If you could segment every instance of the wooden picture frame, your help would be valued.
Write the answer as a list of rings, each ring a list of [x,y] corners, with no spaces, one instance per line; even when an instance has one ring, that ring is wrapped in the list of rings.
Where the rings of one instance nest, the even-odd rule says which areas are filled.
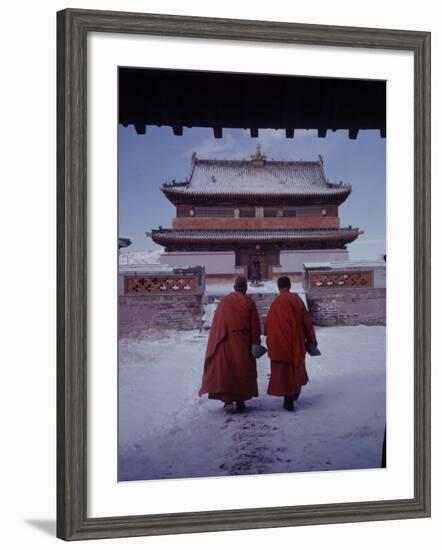
[[[58,131],[57,150],[58,167],[57,236],[58,258],[57,296],[58,300],[57,367],[57,537],[69,540],[215,531],[423,517],[430,516],[430,33],[424,32],[223,19],[67,9],[57,14],[57,39],[58,53],[57,76],[58,91],[57,114]],[[414,379],[415,383],[414,420],[414,499],[347,503],[113,517],[88,518],[87,513],[87,235],[86,219],[87,193],[86,103],[87,99],[87,35],[92,32],[138,34],[199,38],[210,38],[264,42],[412,51],[414,58],[414,114],[415,126],[414,161],[415,223],[414,308]]]

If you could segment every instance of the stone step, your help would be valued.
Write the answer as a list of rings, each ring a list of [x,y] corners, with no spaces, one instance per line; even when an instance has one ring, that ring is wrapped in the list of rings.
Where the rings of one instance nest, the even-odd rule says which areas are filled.
[[[277,294],[270,294],[250,294],[249,296],[254,300],[257,305],[266,305],[270,306],[274,299],[276,298]],[[206,303],[214,303],[215,301],[219,301],[226,295],[210,294],[206,294],[204,298]]]
[[[271,299],[262,300],[256,299],[254,300],[257,306],[270,306],[273,302],[276,297],[276,296]]]

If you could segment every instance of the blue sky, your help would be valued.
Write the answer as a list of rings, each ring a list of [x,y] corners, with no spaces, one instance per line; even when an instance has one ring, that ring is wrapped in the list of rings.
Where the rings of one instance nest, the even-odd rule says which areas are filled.
[[[326,176],[332,181],[350,183],[353,188],[352,195],[338,208],[342,226],[351,225],[362,229],[366,232],[348,247],[351,259],[379,259],[385,252],[386,204],[386,140],[381,138],[378,131],[360,131],[357,140],[349,140],[347,131],[328,132],[326,138],[318,138],[316,131],[296,130],[294,139],[286,139],[284,131],[260,130],[258,138],[251,138],[248,131],[236,129],[224,130],[222,139],[214,139],[212,130],[200,128],[184,129],[183,137],[174,136],[171,127],[148,127],[145,135],[138,135],[132,126],[125,128],[119,125],[119,236],[130,238],[133,242],[128,251],[154,250],[158,246],[145,236],[145,231],[160,226],[169,227],[175,214],[174,207],[159,190],[161,183],[174,179],[179,181],[189,177],[191,166],[191,155],[194,150],[200,158],[238,159],[249,158],[255,151],[257,142],[261,144],[261,150],[269,159],[282,160],[317,160],[319,153],[324,159]]]

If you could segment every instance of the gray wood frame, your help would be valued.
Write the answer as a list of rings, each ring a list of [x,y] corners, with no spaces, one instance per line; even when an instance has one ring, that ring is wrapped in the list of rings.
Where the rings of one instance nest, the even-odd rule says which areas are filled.
[[[57,39],[58,53],[57,76],[58,92],[57,115],[58,128],[57,209],[58,268],[57,289],[58,306],[57,361],[57,536],[66,540],[72,540],[290,526],[300,525],[425,517],[430,516],[430,33],[422,32],[283,23],[68,9],[57,13]],[[87,35],[91,31],[269,42],[406,50],[414,53],[415,122],[414,173],[415,205],[415,262],[414,269],[415,291],[415,345],[414,368],[415,384],[414,499],[236,510],[94,518],[87,518],[86,406],[87,400],[87,299],[86,249],[87,235],[86,217],[87,189],[86,157]]]

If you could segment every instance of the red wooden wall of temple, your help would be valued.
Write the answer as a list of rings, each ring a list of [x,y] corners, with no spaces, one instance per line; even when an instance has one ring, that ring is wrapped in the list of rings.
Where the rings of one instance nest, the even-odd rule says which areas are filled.
[[[338,206],[333,204],[321,205],[307,205],[287,206],[282,204],[274,206],[265,206],[258,207],[251,205],[243,205],[236,207],[219,205],[215,206],[205,205],[178,205],[176,208],[176,218],[183,218],[189,217],[194,218],[208,218],[213,217],[217,218],[254,217],[274,217],[278,218],[291,217],[318,217],[325,216],[338,217]]]
[[[340,221],[338,217],[326,216],[321,217],[301,217],[285,218],[281,217],[275,218],[186,218],[173,218],[172,223],[173,229],[271,229],[324,229],[328,228],[335,229],[340,227]]]

